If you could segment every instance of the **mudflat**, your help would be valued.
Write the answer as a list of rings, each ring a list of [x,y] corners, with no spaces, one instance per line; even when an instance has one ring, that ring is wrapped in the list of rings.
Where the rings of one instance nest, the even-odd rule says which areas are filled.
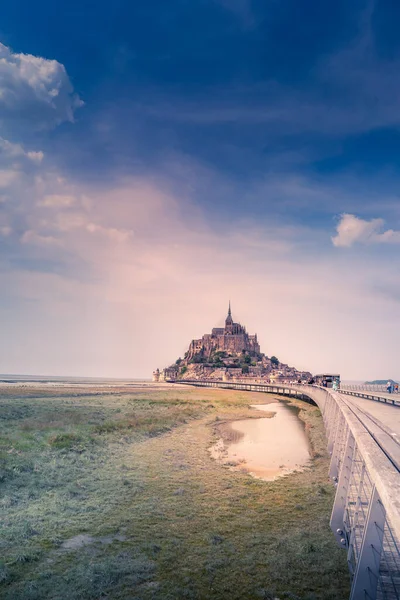
[[[309,438],[312,458],[309,468],[271,482],[258,480],[241,471],[234,471],[211,458],[209,447],[217,441],[219,423],[266,416],[250,406],[278,401],[276,397],[266,394],[172,386],[67,387],[7,385],[0,388],[0,432],[1,530],[0,597],[6,600],[51,599],[135,599],[174,600],[180,598],[250,599],[267,598],[314,600],[344,600],[349,595],[346,554],[337,547],[328,526],[334,491],[328,480],[328,459],[321,416],[316,407],[297,401],[290,402],[299,408]]]
[[[310,445],[303,423],[298,416],[300,410],[286,402],[279,401],[265,405],[255,405],[251,407],[261,411],[259,418],[245,419],[233,421],[223,424],[219,427],[220,439],[210,448],[211,454],[215,459],[236,470],[243,470],[253,476],[268,481],[272,481],[280,477],[309,467],[310,451]]]

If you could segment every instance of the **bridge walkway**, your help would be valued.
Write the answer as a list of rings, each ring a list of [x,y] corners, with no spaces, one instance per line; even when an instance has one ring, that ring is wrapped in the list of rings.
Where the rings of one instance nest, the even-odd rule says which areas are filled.
[[[378,401],[361,398],[352,396],[351,399],[349,396],[341,394],[344,400],[350,401],[350,403],[355,405],[368,413],[373,417],[378,420],[387,428],[394,432],[398,436],[400,442],[400,406],[394,406],[390,404],[384,404]]]

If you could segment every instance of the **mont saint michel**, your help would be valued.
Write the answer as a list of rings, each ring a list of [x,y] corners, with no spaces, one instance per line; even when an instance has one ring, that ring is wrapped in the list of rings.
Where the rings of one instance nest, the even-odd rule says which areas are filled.
[[[183,358],[178,358],[175,363],[161,370],[157,368],[153,373],[153,381],[200,380],[208,379],[216,381],[230,381],[249,380],[269,383],[274,382],[291,382],[307,380],[312,377],[309,371],[301,371],[282,362],[274,355],[268,356],[261,352],[260,345],[256,334],[249,334],[243,325],[233,320],[230,302],[225,322],[225,326],[213,328],[210,333],[204,334],[201,338],[192,340]]]

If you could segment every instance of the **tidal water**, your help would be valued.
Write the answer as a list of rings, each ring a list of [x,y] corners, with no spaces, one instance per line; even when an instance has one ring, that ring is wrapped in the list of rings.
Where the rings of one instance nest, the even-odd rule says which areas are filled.
[[[301,470],[309,464],[310,458],[310,447],[303,423],[298,416],[298,410],[294,407],[282,402],[278,402],[265,405],[255,405],[251,408],[275,413],[273,418],[246,419],[235,421],[229,424],[231,432],[228,442],[220,440],[212,452],[213,456],[228,465],[245,470],[255,477],[270,481],[292,472]]]
[[[150,379],[122,379],[110,378],[88,377],[54,376],[45,376],[16,374],[0,374],[0,384],[17,385],[25,384],[28,385],[41,385],[46,384],[50,385],[69,386],[74,385],[85,386],[108,387],[133,385],[132,386],[152,383]]]

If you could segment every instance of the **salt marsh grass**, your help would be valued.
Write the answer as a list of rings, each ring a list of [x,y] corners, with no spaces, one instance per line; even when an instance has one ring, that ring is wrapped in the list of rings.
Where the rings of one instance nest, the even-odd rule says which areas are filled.
[[[297,401],[311,441],[314,456],[311,468],[270,483],[254,479],[244,473],[234,472],[212,460],[207,450],[217,434],[213,424],[227,419],[263,416],[248,405],[277,400],[263,394],[188,388],[160,388],[150,387],[112,390],[55,388],[5,388],[0,391],[0,517],[0,597],[6,600],[85,599],[104,598],[133,600],[220,599],[286,598],[308,600],[339,600],[348,597],[348,577],[345,556],[335,545],[328,524],[334,491],[327,479],[328,463],[321,417],[317,408]]]

